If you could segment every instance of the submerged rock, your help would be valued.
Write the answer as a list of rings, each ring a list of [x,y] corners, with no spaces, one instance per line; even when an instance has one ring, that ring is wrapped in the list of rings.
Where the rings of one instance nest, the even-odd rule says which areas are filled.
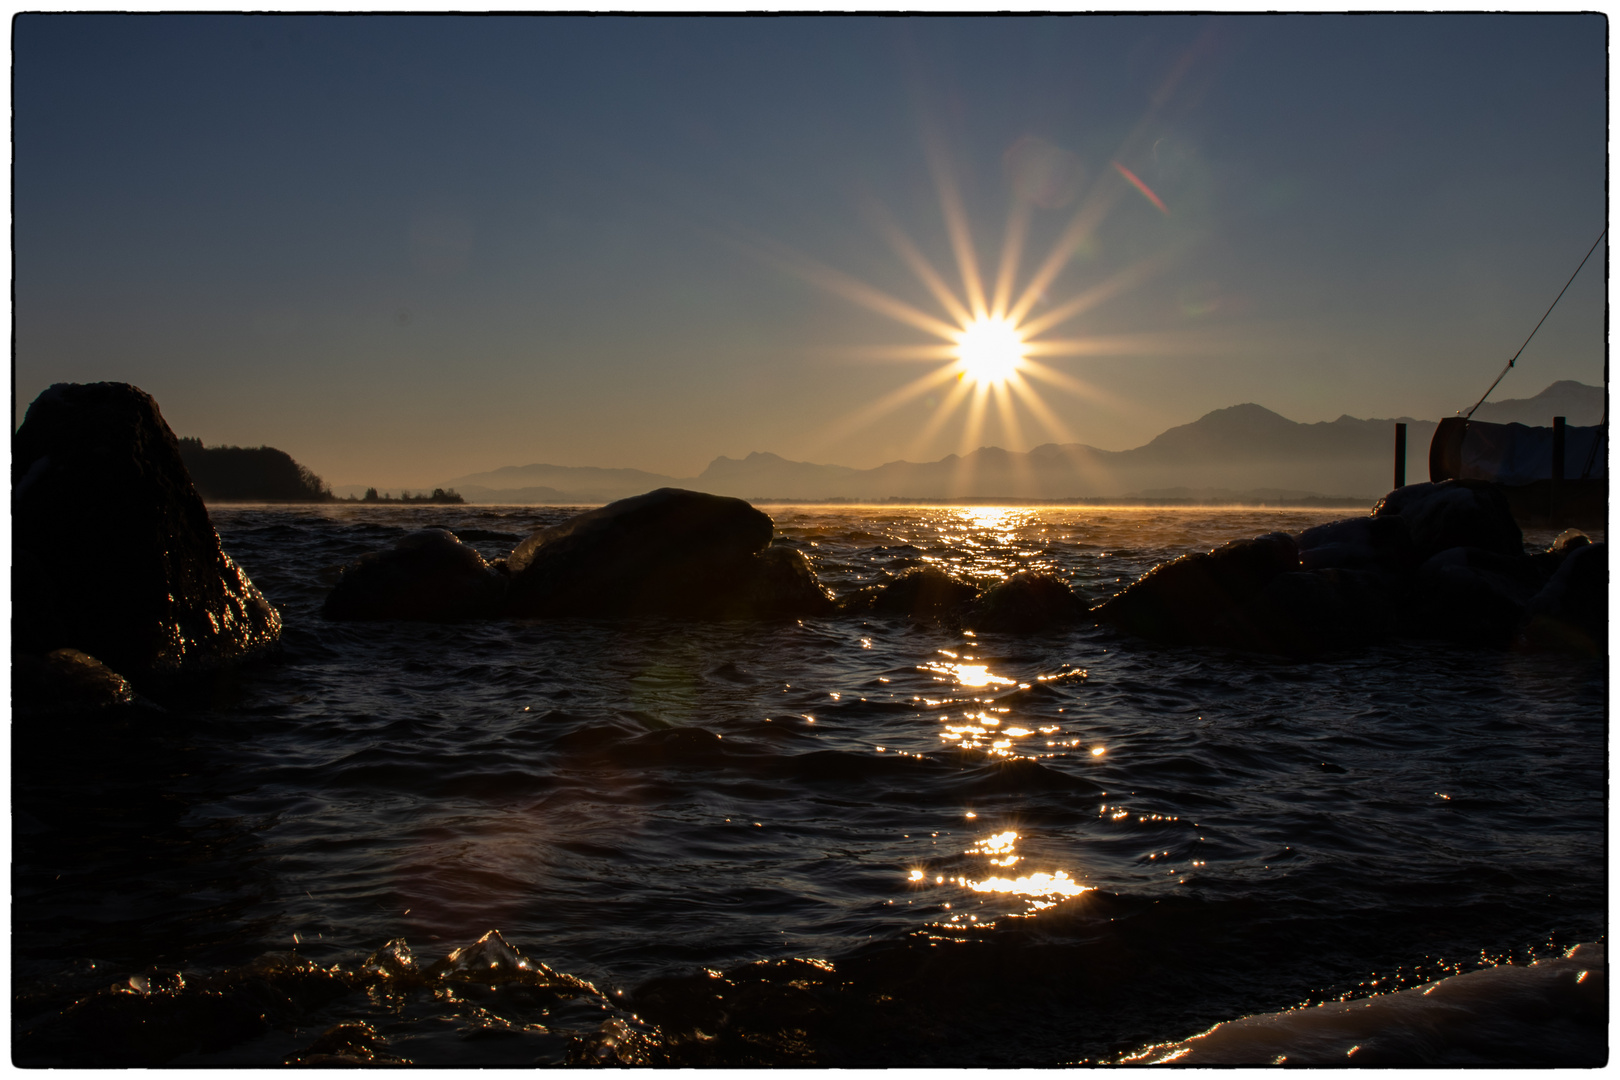
[[[603,506],[531,535],[516,547],[506,562],[512,581],[505,612],[510,615],[610,617],[660,615],[700,618],[773,618],[815,614],[827,609],[830,601],[801,555],[788,549],[767,550],[774,529],[770,518],[743,500],[672,488],[665,488]]]
[[[451,532],[441,529],[428,529],[409,534],[399,540],[391,550],[368,554],[349,566],[322,606],[322,615],[331,620],[398,620],[443,621],[489,617],[497,613],[505,599],[509,580]]]
[[[1501,490],[1493,484],[1471,480],[1448,480],[1443,482],[1414,484],[1391,491],[1373,508],[1374,519],[1397,515],[1406,522],[1416,557],[1422,561],[1450,548],[1471,547],[1510,557],[1524,555],[1522,533]]]
[[[963,624],[976,631],[1019,633],[1033,633],[1073,624],[1085,618],[1088,609],[1066,582],[1050,574],[1026,570],[1014,575],[988,589],[964,614]]]
[[[113,708],[132,704],[136,697],[127,680],[92,657],[73,649],[60,649],[44,655],[20,653],[13,664],[13,707],[19,715],[54,717],[96,715]]]
[[[64,648],[83,650],[130,677],[184,675],[214,669],[268,649],[280,636],[279,614],[223,550],[181,459],[178,443],[149,394],[125,383],[52,385],[31,404],[13,443],[14,648],[41,653]]]
[[[978,597],[979,589],[952,576],[932,565],[909,569],[893,580],[883,584],[867,587],[845,598],[841,606],[842,610],[852,613],[871,612],[876,614],[927,619],[954,614]]]

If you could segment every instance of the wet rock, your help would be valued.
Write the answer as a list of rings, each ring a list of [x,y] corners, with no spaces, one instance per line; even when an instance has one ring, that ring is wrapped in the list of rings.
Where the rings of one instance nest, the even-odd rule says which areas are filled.
[[[718,611],[723,617],[746,618],[793,618],[830,613],[833,607],[832,595],[818,580],[806,556],[793,548],[771,546],[755,557],[740,576],[733,588],[722,597]]]
[[[38,654],[69,647],[94,656],[131,678],[186,675],[213,670],[267,650],[278,640],[281,627],[278,614],[223,550],[181,459],[178,443],[151,396],[125,383],[53,385],[31,404],[13,443],[14,648]]]
[[[1073,624],[1084,619],[1087,613],[1086,605],[1074,593],[1067,582],[1050,574],[1026,571],[1014,575],[990,588],[968,609],[963,618],[964,625],[976,631],[1015,633],[1033,633]]]
[[[1459,547],[1475,548],[1506,556],[1524,555],[1522,534],[1506,498],[1496,485],[1474,480],[1450,480],[1442,482],[1413,484],[1390,492],[1373,508],[1373,518],[1398,516],[1406,521],[1418,561],[1426,560],[1443,551]]]
[[[16,656],[13,666],[13,706],[18,713],[38,717],[56,717],[94,715],[133,703],[135,695],[127,680],[92,657],[73,649],[58,649],[44,655],[21,653]]]
[[[604,506],[532,535],[518,545],[506,562],[513,581],[505,610],[510,615],[611,617],[651,614],[701,618],[787,617],[824,610],[828,600],[807,566],[789,550],[767,554],[773,528],[770,518],[742,500],[666,487]]]
[[[509,579],[446,529],[427,529],[404,536],[390,550],[368,554],[347,568],[323,605],[322,614],[331,620],[398,620],[443,621],[490,617],[498,612],[505,598]]]
[[[129,978],[73,1004],[21,1033],[13,1044],[13,1063],[25,1067],[156,1067],[187,1053],[217,1051],[263,1034],[274,1026],[295,1025],[314,1011],[351,991],[353,980],[336,969],[324,969],[292,954],[269,954],[247,966],[190,982],[178,973],[149,972]]]
[[[841,608],[852,613],[869,611],[880,615],[920,618],[935,618],[956,613],[977,598],[979,590],[972,585],[954,578],[936,567],[926,566],[909,569],[893,580],[881,585],[868,587],[847,598]]]
[[[1394,514],[1381,517],[1363,516],[1329,523],[1304,530],[1297,537],[1302,569],[1307,570],[1331,568],[1361,569],[1368,568],[1398,572],[1415,568],[1418,562],[1408,523],[1404,518]]]
[[[1407,634],[1503,648],[1512,642],[1525,616],[1528,603],[1544,586],[1544,578],[1534,561],[1523,556],[1511,557],[1479,548],[1455,547],[1436,554],[1420,567],[1412,587],[1411,601],[1403,615],[1402,631]]]
[[[1588,543],[1573,545],[1548,583],[1527,602],[1521,640],[1527,647],[1563,651],[1596,657],[1606,655],[1608,578],[1606,562],[1606,544]]]
[[[1240,648],[1264,647],[1264,637],[1256,634],[1239,608],[1257,597],[1271,579],[1300,569],[1297,541],[1286,533],[1273,533],[1254,539],[1229,542],[1210,552],[1187,555],[1154,567],[1116,596],[1091,609],[1092,616],[1138,636],[1169,644],[1214,644]]]

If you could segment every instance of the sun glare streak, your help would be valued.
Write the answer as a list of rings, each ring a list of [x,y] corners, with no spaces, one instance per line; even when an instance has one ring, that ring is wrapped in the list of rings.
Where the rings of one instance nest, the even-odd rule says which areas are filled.
[[[945,153],[937,136],[927,139],[930,166],[933,173],[948,234],[963,282],[964,292],[973,316],[981,321],[988,316],[983,288],[965,209],[962,204],[959,192],[945,160]]]
[[[1077,293],[1068,285],[1103,251],[1098,232],[1133,189],[1167,217],[1173,216],[1162,197],[1122,162],[1145,160],[1144,141],[1163,125],[1156,119],[1215,40],[1207,33],[1181,56],[1158,88],[1146,112],[1085,186],[1078,158],[1055,146],[1050,152],[1074,159],[1061,199],[1047,199],[1009,173],[1012,190],[996,263],[981,262],[963,193],[952,170],[945,140],[925,114],[922,143],[960,288],[953,287],[950,267],[930,260],[883,205],[870,196],[861,201],[862,215],[923,288],[891,294],[803,255],[766,243],[766,260],[863,307],[930,335],[932,342],[816,351],[841,358],[937,364],[931,372],[857,408],[848,419],[832,421],[814,441],[825,444],[922,398],[929,411],[908,453],[926,453],[947,423],[961,418],[957,490],[969,494],[965,478],[977,468],[979,443],[987,427],[999,428],[1014,450],[1023,446],[1025,431],[1040,427],[1061,443],[1075,440],[1043,394],[1058,390],[1097,405],[1110,405],[1113,396],[1042,361],[1057,357],[1208,356],[1255,348],[1251,325],[1246,336],[1215,321],[1190,330],[1095,335],[1071,329],[1065,338],[1043,336],[1130,292],[1173,265],[1179,250],[1193,238],[1184,229],[1154,234],[1162,250],[1102,276],[1101,266]],[[1037,207],[1048,211],[1076,202],[1052,239],[1037,233]],[[1041,235],[1044,249],[1027,279],[1021,267],[1027,254],[1034,255],[1033,235]],[[1030,483],[1034,478],[1033,462],[1014,457]],[[1048,295],[1061,278],[1067,295]],[[1110,232],[1106,247],[1119,251]],[[1023,486],[1025,475],[1010,478]]]
[[[925,331],[947,341],[954,340],[960,328],[927,313],[853,277],[801,254],[785,252],[773,244],[755,251],[756,255],[784,270],[869,309]]]
[[[994,295],[991,304],[990,315],[992,319],[1004,321],[1011,295],[1018,264],[1021,260],[1023,247],[1032,215],[1032,205],[1028,200],[1020,197],[1015,199],[1010,210],[1000,265],[998,271]]]
[[[806,355],[832,359],[846,360],[893,361],[919,361],[934,362],[954,360],[958,357],[959,345],[943,343],[887,346],[838,346],[806,350]]]
[[[936,369],[869,403],[856,413],[823,430],[813,444],[813,448],[825,446],[877,420],[886,414],[942,385],[956,383],[955,389],[961,389],[962,384],[956,382],[958,372],[954,363]],[[939,417],[940,423],[948,416],[948,412]]]
[[[955,296],[939,274],[898,226],[884,208],[873,202],[868,211],[873,222],[894,251],[907,265],[953,319],[961,326],[969,325],[973,317],[964,305]]]
[[[1069,320],[1143,283],[1165,268],[1165,259],[1149,259],[1136,263],[1076,297],[1020,324],[1020,331],[1025,338],[1032,338]]]
[[[1068,264],[1075,254],[1093,234],[1118,198],[1118,191],[1094,192],[1082,204],[1046,258],[1032,277],[1006,316],[1012,321],[1020,324],[1035,304],[1040,300],[1055,278]]]
[[[1112,165],[1124,178],[1138,189],[1165,216],[1169,216],[1169,210],[1157,194],[1133,172],[1117,161],[1112,161]]]

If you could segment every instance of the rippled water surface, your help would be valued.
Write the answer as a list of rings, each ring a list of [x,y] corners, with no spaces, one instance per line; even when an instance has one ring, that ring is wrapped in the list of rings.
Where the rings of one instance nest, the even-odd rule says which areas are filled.
[[[572,509],[475,507],[212,508],[224,545],[284,615],[284,654],[95,746],[54,747],[14,781],[14,1021],[22,1027],[88,991],[150,968],[213,973],[276,950],[345,966],[402,937],[425,964],[495,929],[527,956],[596,984],[608,1004],[584,1019],[523,1017],[522,1006],[428,993],[407,1008],[361,993],[265,1034],[181,1060],[276,1063],[341,1019],[369,1022],[398,1054],[427,1065],[556,1061],[610,1012],[701,1063],[1044,1064],[1100,1059],[1244,1014],[1402,985],[1443,971],[1604,935],[1604,667],[1567,659],[1404,641],[1309,664],[1205,649],[1160,649],[1097,627],[1017,639],[921,623],[845,617],[778,624],[555,621],[450,624],[324,623],[317,610],[343,564],[421,527],[447,527],[492,559]],[[928,562],[983,583],[1022,568],[1051,569],[1094,602],[1168,557],[1276,529],[1301,530],[1345,511],[768,507],[779,532],[839,594]],[[690,1003],[746,970],[791,996],[738,1003],[720,1040]],[[796,981],[768,963],[793,958],[814,961]],[[506,1008],[504,1038],[479,1037]]]

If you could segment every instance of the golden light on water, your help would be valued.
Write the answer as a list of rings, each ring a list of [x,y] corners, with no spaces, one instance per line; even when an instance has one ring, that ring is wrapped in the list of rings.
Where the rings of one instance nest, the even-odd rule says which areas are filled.
[[[980,881],[965,881],[966,886],[976,892],[1008,893],[1031,897],[1076,896],[1088,891],[1089,887],[1080,885],[1065,872],[1060,870],[1053,873],[1039,872],[1013,879],[993,877]]]

